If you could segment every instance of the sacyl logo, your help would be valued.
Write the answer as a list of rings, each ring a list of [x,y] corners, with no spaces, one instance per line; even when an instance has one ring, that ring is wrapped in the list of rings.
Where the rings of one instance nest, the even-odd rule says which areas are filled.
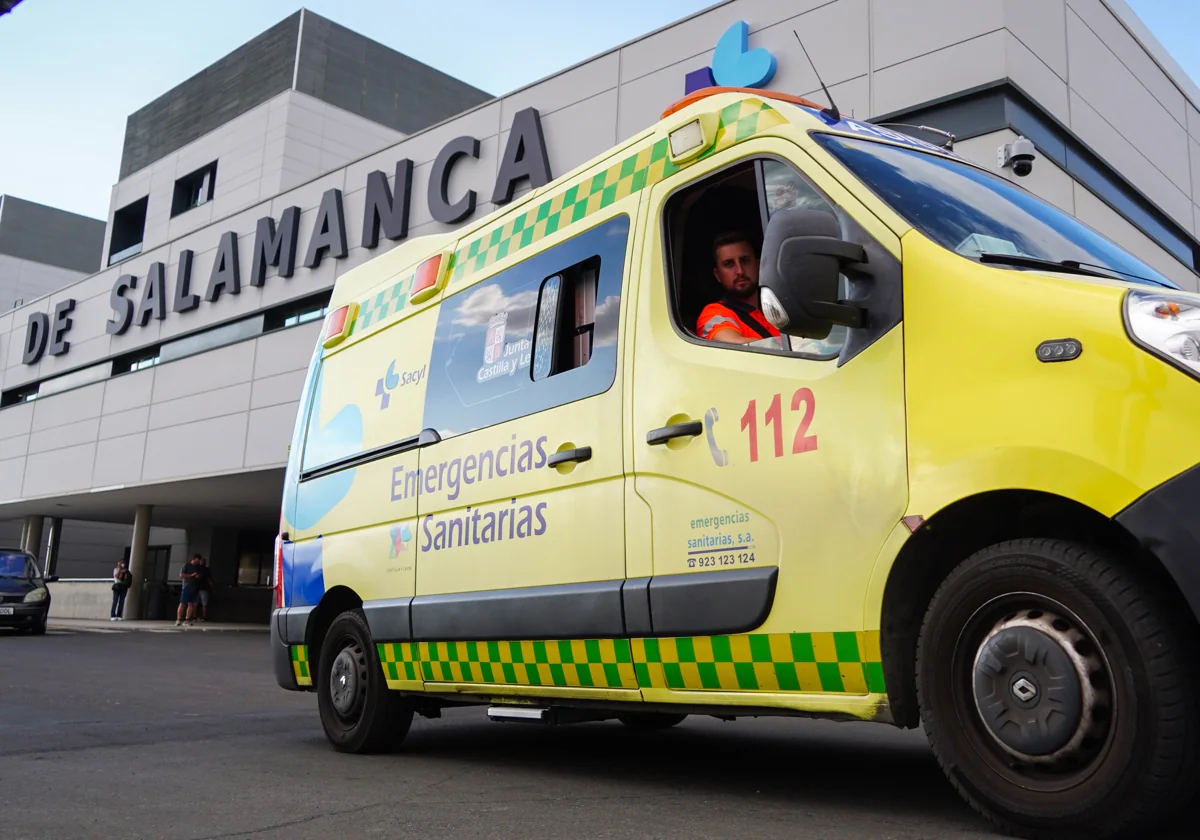
[[[377,381],[376,396],[381,398],[380,410],[386,410],[390,402],[390,392],[396,388],[399,384],[399,377],[395,371],[395,361],[390,363],[385,376]]]

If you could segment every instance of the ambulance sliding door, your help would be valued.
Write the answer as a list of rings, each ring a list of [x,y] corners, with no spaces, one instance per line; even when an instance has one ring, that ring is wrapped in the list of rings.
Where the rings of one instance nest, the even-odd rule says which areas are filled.
[[[625,579],[622,378],[618,337],[636,202],[631,199],[561,230],[527,250],[451,285],[441,306],[431,358],[423,427],[435,430],[442,440],[420,451],[420,472],[404,478],[403,494],[418,494],[416,597],[411,605],[413,636],[420,643],[425,681],[448,691],[457,683],[485,683],[519,691],[523,685],[637,690],[629,659],[607,679],[603,664],[617,665],[616,638],[624,634],[620,592]],[[463,241],[458,250],[470,254],[471,242]]]

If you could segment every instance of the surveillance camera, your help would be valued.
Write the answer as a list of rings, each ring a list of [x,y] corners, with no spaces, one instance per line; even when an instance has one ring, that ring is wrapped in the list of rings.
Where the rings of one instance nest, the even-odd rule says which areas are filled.
[[[1015,175],[1023,177],[1031,173],[1036,157],[1036,149],[1033,142],[1022,136],[1018,136],[1014,143],[1001,145],[998,149],[998,164],[1000,168],[1011,167]]]

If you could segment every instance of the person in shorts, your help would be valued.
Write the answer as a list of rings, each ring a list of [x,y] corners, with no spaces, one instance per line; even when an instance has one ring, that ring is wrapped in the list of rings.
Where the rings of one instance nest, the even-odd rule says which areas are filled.
[[[205,558],[197,556],[193,561],[197,571],[196,581],[198,602],[196,612],[196,620],[207,623],[207,611],[211,595],[212,588],[211,571]]]
[[[183,624],[186,614],[186,620],[189,625],[194,624],[196,606],[199,600],[199,592],[197,580],[197,561],[201,556],[197,554],[183,566],[180,575],[182,586],[180,603],[177,609],[177,619],[175,625],[179,626]]]

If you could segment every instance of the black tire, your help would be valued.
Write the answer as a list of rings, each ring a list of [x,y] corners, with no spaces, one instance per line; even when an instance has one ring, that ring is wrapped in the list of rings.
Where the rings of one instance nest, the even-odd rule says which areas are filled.
[[[394,749],[401,744],[411,725],[414,710],[403,696],[387,688],[378,654],[362,611],[355,609],[341,614],[332,623],[322,644],[316,673],[319,712],[326,736],[337,751],[351,753],[368,753]],[[334,672],[339,675],[335,686]]]
[[[657,730],[671,728],[681,723],[689,715],[654,712],[633,712],[618,715],[618,720],[627,727],[636,730]]]
[[[989,547],[968,558],[946,578],[930,603],[920,635],[917,656],[917,683],[922,721],[934,753],[955,788],[979,812],[1004,831],[1024,837],[1081,840],[1152,836],[1149,831],[1174,813],[1195,792],[1200,724],[1197,671],[1194,659],[1195,624],[1160,587],[1093,549],[1055,540],[1020,540]]]

